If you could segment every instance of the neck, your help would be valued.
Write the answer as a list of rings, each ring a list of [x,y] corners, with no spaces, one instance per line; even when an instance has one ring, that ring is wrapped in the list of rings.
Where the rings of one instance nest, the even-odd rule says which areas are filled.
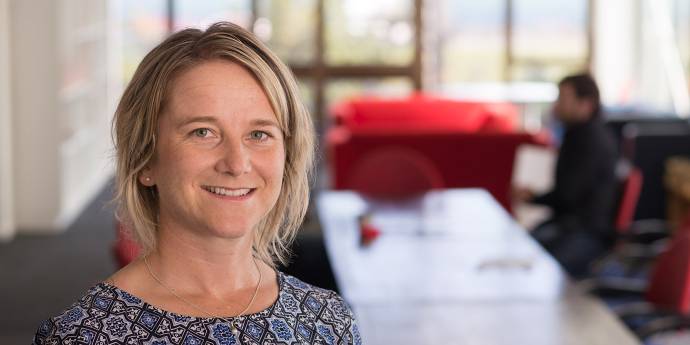
[[[234,239],[201,240],[184,232],[162,227],[158,231],[157,248],[148,254],[148,260],[153,271],[159,278],[169,286],[175,286],[176,290],[183,293],[202,294],[218,297],[240,290],[252,289],[256,286],[259,274],[257,267],[261,269],[262,262],[253,258],[250,236]]]

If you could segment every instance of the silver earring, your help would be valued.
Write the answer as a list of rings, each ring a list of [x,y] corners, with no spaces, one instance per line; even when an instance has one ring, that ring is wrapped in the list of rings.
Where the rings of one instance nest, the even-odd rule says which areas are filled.
[[[151,180],[151,178],[150,177],[146,177],[145,180],[146,182],[150,182]]]

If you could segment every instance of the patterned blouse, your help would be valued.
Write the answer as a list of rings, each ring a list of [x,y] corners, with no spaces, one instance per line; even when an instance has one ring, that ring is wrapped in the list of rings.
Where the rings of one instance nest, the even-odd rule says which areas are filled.
[[[33,345],[54,344],[136,344],[159,345],[169,344],[196,345],[271,344],[362,344],[359,332],[351,311],[342,298],[334,292],[309,285],[294,277],[278,272],[279,296],[275,303],[261,312],[241,316],[234,319],[239,332],[237,338],[232,334],[230,324],[223,319],[185,316],[159,309],[112,285],[102,282],[91,288],[86,295],[60,315],[43,322],[39,328],[34,339]]]

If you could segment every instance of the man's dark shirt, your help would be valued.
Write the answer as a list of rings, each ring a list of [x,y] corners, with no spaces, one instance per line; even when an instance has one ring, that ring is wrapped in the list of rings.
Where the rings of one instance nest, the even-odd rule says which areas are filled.
[[[601,120],[595,119],[586,123],[574,125],[567,127],[560,150],[556,167],[555,185],[553,190],[532,200],[536,203],[546,205],[552,208],[555,220],[568,219],[568,222],[574,221],[584,230],[608,237],[611,235],[613,215],[617,200],[617,181],[615,171],[617,159],[617,152],[615,140]]]

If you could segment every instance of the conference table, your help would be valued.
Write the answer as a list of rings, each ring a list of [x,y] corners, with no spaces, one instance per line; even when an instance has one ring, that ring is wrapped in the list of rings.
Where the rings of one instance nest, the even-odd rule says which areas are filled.
[[[449,189],[431,191],[419,197],[397,202],[376,201],[351,191],[326,191],[317,196],[317,209],[324,234],[326,248],[341,295],[352,306],[364,344],[482,344],[491,345],[510,344],[553,345],[557,344],[620,345],[640,343],[625,327],[597,298],[588,295],[571,282],[555,260],[538,245],[486,191],[478,189]],[[368,216],[370,226],[380,231],[380,235],[367,245],[362,245],[360,218],[363,214]]]

